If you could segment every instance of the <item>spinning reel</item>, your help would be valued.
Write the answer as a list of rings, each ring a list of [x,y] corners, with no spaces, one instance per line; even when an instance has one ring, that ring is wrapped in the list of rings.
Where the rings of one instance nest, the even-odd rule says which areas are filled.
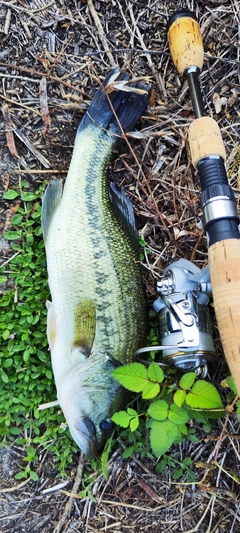
[[[212,293],[208,266],[201,270],[188,260],[180,259],[165,269],[162,277],[156,282],[156,289],[160,297],[154,302],[153,306],[158,315],[159,333],[162,345],[150,349],[161,350],[163,363],[174,366],[185,371],[195,371],[202,377],[206,377],[208,370],[208,362],[216,358],[215,350],[212,337],[212,331],[211,318],[208,305],[210,297]],[[135,355],[151,350],[148,348],[144,348],[137,351]]]

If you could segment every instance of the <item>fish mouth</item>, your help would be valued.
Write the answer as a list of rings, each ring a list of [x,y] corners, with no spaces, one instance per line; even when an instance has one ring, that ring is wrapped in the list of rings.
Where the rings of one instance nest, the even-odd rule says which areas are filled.
[[[85,455],[88,455],[94,457],[98,457],[98,451],[99,447],[96,436],[96,429],[94,424],[88,417],[83,417],[75,423],[74,428],[77,434],[74,439],[78,445]]]

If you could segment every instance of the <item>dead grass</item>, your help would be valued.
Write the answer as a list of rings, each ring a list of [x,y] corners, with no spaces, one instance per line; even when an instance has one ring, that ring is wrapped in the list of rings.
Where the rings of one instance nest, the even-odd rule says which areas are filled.
[[[166,20],[176,8],[186,7],[196,12],[202,29],[205,48],[205,60],[201,80],[207,111],[219,124],[227,152],[226,166],[231,187],[239,198],[239,72],[239,4],[237,0],[176,2],[115,0],[85,0],[80,2],[61,0],[34,0],[30,2],[19,0],[0,2],[0,28],[1,34],[0,63],[1,103],[7,105],[14,135],[9,142],[14,156],[10,155],[7,145],[3,119],[1,119],[0,141],[1,159],[0,163],[2,191],[12,188],[24,175],[34,187],[36,182],[47,180],[52,174],[64,176],[69,166],[76,128],[98,85],[114,65],[118,64],[136,76],[151,76],[153,89],[151,105],[139,124],[140,138],[129,138],[132,151],[126,145],[110,166],[110,176],[128,191],[134,206],[140,232],[145,238],[151,251],[144,261],[144,277],[151,305],[155,296],[154,283],[164,267],[183,256],[203,268],[208,259],[206,238],[202,229],[199,202],[199,181],[190,161],[187,137],[188,128],[193,116],[187,84],[177,73],[170,58],[166,37]],[[174,447],[174,456],[180,461],[187,456],[191,456],[198,473],[198,482],[193,484],[174,483],[168,469],[161,475],[154,474],[155,462],[133,458],[123,461],[119,450],[110,460],[108,481],[99,473],[91,487],[95,500],[78,498],[83,470],[90,473],[90,466],[80,458],[69,474],[66,486],[49,493],[46,489],[59,484],[50,454],[43,455],[38,466],[39,482],[17,486],[14,476],[22,459],[22,452],[14,445],[1,450],[1,505],[0,528],[4,533],[37,532],[47,533],[90,532],[128,533],[148,532],[237,533],[240,529],[237,469],[239,465],[239,424],[228,415],[223,427],[207,438],[200,434],[198,444],[186,442]],[[6,222],[6,204],[0,202],[1,230]],[[219,382],[221,367],[212,370],[211,379]],[[4,260],[10,251],[6,246],[0,249]],[[216,329],[216,346],[221,350]]]

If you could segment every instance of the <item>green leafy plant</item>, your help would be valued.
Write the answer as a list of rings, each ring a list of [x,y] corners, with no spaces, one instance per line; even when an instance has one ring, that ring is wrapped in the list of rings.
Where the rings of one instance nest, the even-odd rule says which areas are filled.
[[[227,389],[231,389],[227,396],[228,402],[231,404],[227,406],[227,411],[231,413],[234,409],[234,404],[236,404],[236,413],[239,420],[240,418],[240,401],[239,397],[234,380],[232,376],[230,376],[221,382],[222,387]]]
[[[169,466],[173,471],[172,475],[172,479],[177,480],[181,478],[186,475],[186,481],[190,483],[195,480],[195,472],[191,468],[193,462],[190,457],[185,457],[181,462],[176,460],[172,455],[164,455],[162,459],[158,463],[155,470],[157,474],[159,474],[166,470]]]
[[[64,418],[60,410],[55,408],[39,410],[38,405],[56,400],[56,390],[54,384],[46,334],[46,301],[49,296],[45,254],[40,220],[41,216],[41,208],[40,204],[43,188],[39,188],[33,193],[28,190],[29,184],[23,180],[18,190],[8,190],[4,196],[5,200],[17,200],[18,208],[14,207],[14,214],[11,219],[11,225],[4,235],[5,239],[11,241],[12,259],[1,269],[2,283],[8,280],[9,290],[2,292],[0,310],[0,332],[1,338],[0,361],[0,435],[3,446],[7,446],[10,439],[25,448],[26,454],[24,461],[26,465],[17,475],[18,479],[28,477],[37,478],[36,463],[39,451],[49,449],[54,452],[54,459],[60,475],[64,473],[68,463],[72,461],[73,453],[77,451],[77,447],[65,429]]]
[[[144,238],[143,237],[139,237],[140,253],[140,260],[143,261],[145,260],[146,256],[151,255],[151,253],[152,253],[147,244]]]
[[[153,454],[158,457],[163,456],[170,448],[173,443],[181,441],[185,437],[192,437],[186,424],[192,419],[207,425],[205,419],[224,416],[225,412],[219,393],[213,385],[203,380],[197,380],[196,372],[190,372],[183,375],[177,384],[174,376],[165,376],[161,367],[154,361],[147,367],[140,363],[133,363],[116,369],[112,372],[114,376],[123,386],[131,391],[141,394],[143,399],[150,402],[145,411],[140,415],[132,408],[114,413],[112,420],[123,428],[129,428],[132,433],[139,427],[141,418],[150,430],[150,443]]]

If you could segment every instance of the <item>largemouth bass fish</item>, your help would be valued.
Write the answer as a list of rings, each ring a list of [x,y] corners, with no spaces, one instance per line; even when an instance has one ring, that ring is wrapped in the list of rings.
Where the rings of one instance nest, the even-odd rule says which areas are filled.
[[[86,455],[96,455],[113,429],[111,418],[114,412],[126,403],[126,392],[110,373],[117,365],[126,364],[132,361],[136,350],[143,345],[146,331],[146,312],[145,297],[139,263],[138,240],[132,206],[124,192],[113,185],[109,188],[106,173],[106,165],[111,158],[113,149],[122,141],[122,132],[131,131],[147,106],[149,87],[139,82],[129,86],[136,92],[110,91],[110,83],[128,80],[127,74],[117,69],[111,72],[97,92],[77,131],[71,163],[64,187],[61,180],[51,181],[44,192],[42,211],[42,225],[47,258],[48,279],[52,302],[48,302],[47,332],[58,399],[73,438]]]

